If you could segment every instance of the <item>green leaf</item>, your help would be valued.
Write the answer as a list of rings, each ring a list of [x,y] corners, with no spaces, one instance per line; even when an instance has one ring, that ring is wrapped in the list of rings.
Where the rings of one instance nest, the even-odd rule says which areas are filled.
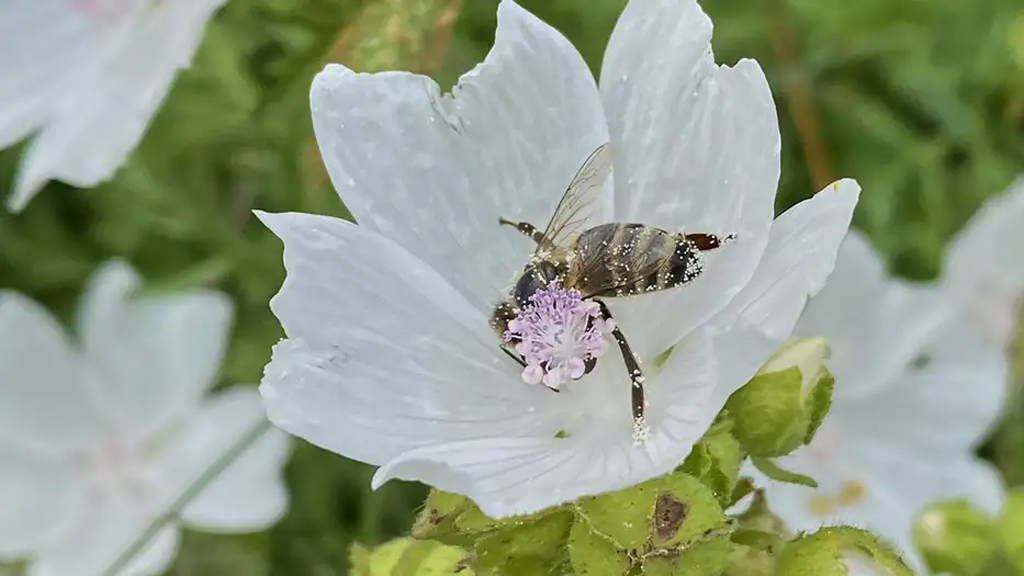
[[[731,434],[732,422],[727,417],[713,425],[695,445],[690,454],[679,469],[684,472],[702,481],[716,496],[721,506],[726,507],[732,504],[743,453],[738,440]]]
[[[817,489],[818,485],[814,479],[808,476],[786,470],[780,467],[771,460],[766,458],[755,457],[751,457],[751,463],[760,471],[768,477],[777,481],[801,485]]]
[[[498,520],[487,516],[469,499],[460,495],[433,490],[412,529],[413,537],[428,538],[469,549],[474,552],[473,565],[480,569],[512,574],[524,573],[541,574],[567,564],[568,558],[565,546],[574,516],[569,506],[553,507],[531,515],[515,516]]]
[[[751,503],[742,513],[734,516],[735,528],[731,536],[732,542],[755,550],[773,553],[781,548],[787,529],[785,523],[771,511],[766,500],[764,490],[759,489],[754,491]]]
[[[867,531],[846,526],[824,528],[812,534],[803,534],[785,546],[777,557],[776,576],[847,576],[850,565],[858,566],[873,573],[888,574],[892,576],[913,576],[912,572],[903,562],[895,549]]]
[[[1004,508],[997,520],[997,528],[998,541],[1006,558],[1019,572],[1024,573],[1024,488],[1015,488],[1008,493]]]
[[[698,543],[679,552],[662,555],[651,555],[643,560],[643,576],[720,576],[730,562],[730,556],[733,546],[727,539],[717,539]]]
[[[570,561],[566,547],[574,518],[571,510],[560,508],[550,513],[518,521],[506,522],[478,537],[472,547],[476,555],[475,566],[482,570],[493,570],[501,574],[562,574]]]
[[[568,544],[568,550],[573,572],[576,576],[624,576],[630,571],[632,563],[626,553],[608,539],[598,534],[583,522],[577,522],[571,527]]]
[[[464,550],[437,542],[407,538],[398,538],[371,550],[357,544],[353,546],[350,552],[350,568],[353,576],[471,576],[477,574],[467,566],[468,555]]]
[[[670,548],[682,545],[707,532],[723,527],[726,523],[726,518],[714,494],[698,479],[680,472],[675,472],[629,488],[606,494],[579,499],[577,509],[584,521],[596,532],[606,537],[622,549],[640,549],[649,544],[657,548]]]
[[[411,530],[412,537],[426,539],[436,538],[441,540],[456,533],[455,522],[459,515],[475,506],[473,502],[464,496],[434,489],[430,491],[423,509],[415,521]]]

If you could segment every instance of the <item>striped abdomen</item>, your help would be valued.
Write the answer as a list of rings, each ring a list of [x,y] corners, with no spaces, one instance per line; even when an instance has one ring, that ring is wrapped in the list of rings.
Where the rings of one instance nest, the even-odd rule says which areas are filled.
[[[575,243],[568,284],[581,290],[585,297],[598,296],[624,296],[671,288],[693,280],[701,273],[702,269],[698,246],[683,235],[671,233],[656,227],[632,223],[611,223],[594,227],[582,233]]]

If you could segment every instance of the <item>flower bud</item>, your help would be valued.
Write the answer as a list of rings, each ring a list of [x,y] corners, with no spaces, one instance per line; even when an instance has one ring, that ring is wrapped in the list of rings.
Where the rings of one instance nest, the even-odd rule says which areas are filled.
[[[825,339],[820,337],[791,338],[762,367],[748,383],[733,394],[726,404],[726,409],[735,422],[733,433],[752,456],[770,457],[783,455],[810,441],[830,406],[833,379],[823,364],[830,352]]]
[[[981,572],[996,548],[994,525],[992,521],[965,500],[959,499],[933,503],[919,513],[913,526],[912,537],[915,545],[924,557],[926,563],[933,572],[960,576],[972,576]]]

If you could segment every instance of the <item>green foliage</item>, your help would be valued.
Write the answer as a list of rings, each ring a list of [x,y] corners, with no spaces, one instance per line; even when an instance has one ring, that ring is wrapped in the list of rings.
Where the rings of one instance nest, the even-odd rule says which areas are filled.
[[[812,534],[804,534],[785,546],[777,559],[776,576],[845,576],[853,573],[849,566],[865,566],[875,574],[885,574],[889,576],[912,576],[911,570],[905,565],[896,551],[888,545],[864,530],[848,527],[823,528]]]
[[[386,543],[371,550],[357,544],[352,547],[350,555],[352,576],[475,576],[475,572],[466,565],[467,553],[461,549],[436,542],[406,538],[400,538]]]
[[[1024,490],[1017,488],[1009,493],[1003,510],[996,522],[996,532],[1003,556],[1020,574],[1024,574]],[[992,532],[990,527],[988,532],[982,531],[975,537],[979,538]]]
[[[716,497],[721,507],[727,507],[744,495],[736,495],[737,484],[740,465],[744,456],[741,445],[731,433],[732,421],[726,418],[715,423],[694,446],[690,454],[679,469],[700,480]]]
[[[398,68],[429,72],[445,87],[482,58],[493,39],[494,2],[462,2],[440,0],[229,0],[208,28],[193,66],[182,73],[139,148],[112,181],[88,191],[53,182],[18,216],[0,212],[0,287],[21,290],[69,320],[84,281],[100,262],[116,255],[130,260],[158,291],[211,285],[229,292],[237,308],[234,336],[221,376],[221,383],[256,382],[281,329],[266,305],[283,280],[280,242],[249,215],[251,209],[313,212],[349,217],[327,179],[313,141],[308,106],[309,80],[329,60],[363,70]],[[841,176],[857,177],[864,190],[855,218],[897,273],[927,279],[939,272],[943,245],[985,198],[999,193],[1024,166],[1024,11],[1019,0],[861,0],[857,2],[706,0],[702,3],[715,22],[714,48],[720,62],[755,57],[764,68],[778,105],[783,141],[779,210],[808,197],[827,180]],[[352,541],[374,545],[406,531],[426,490],[397,482],[370,493],[368,468],[304,444],[295,451],[286,474],[292,497],[289,515],[268,534],[252,537],[186,535],[173,574],[276,574],[322,576],[346,573]],[[771,459],[809,440],[828,406],[832,379],[824,375],[808,392],[792,369],[765,375],[731,400],[727,416],[710,431],[682,466],[688,495],[703,494],[702,505],[728,507],[751,488],[735,476],[745,452]],[[496,526],[460,498],[447,509],[434,493],[426,509],[442,511],[435,527],[421,514],[413,534],[435,533],[461,541],[480,558],[506,545],[524,565],[549,557],[552,566],[574,566],[579,574],[623,574],[637,559],[579,519],[578,507]],[[596,73],[608,35],[625,0],[522,0],[522,5],[567,34]],[[752,508],[733,525],[726,576],[769,574],[779,542],[770,512]],[[985,453],[1013,484],[1024,482],[1024,405],[1016,398]],[[1015,494],[999,522],[998,538],[1007,557],[1023,574],[1020,497]],[[722,539],[681,552],[675,570],[721,558]],[[10,190],[21,146],[0,152],[0,190]],[[835,550],[834,535],[786,546],[790,558],[802,549]],[[786,398],[765,412],[758,404],[759,389]],[[646,562],[652,572],[673,559],[656,555]],[[592,549],[602,548],[605,564],[586,563]],[[536,522],[546,531],[543,543],[529,536]],[[772,426],[793,424],[782,436]],[[1016,382],[1024,382],[1023,361]]]
[[[913,531],[914,546],[921,552],[930,569],[937,573],[950,574],[956,576],[972,576],[983,573],[998,545],[996,526],[993,521],[964,499],[932,503],[918,514]],[[1000,530],[1004,539],[1013,531]]]

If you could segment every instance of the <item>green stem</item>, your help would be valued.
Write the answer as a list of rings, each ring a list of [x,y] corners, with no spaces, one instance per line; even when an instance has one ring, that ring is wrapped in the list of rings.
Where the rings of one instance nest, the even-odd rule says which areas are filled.
[[[149,524],[145,530],[111,563],[101,576],[116,576],[147,546],[166,525],[177,518],[182,510],[246,450],[254,444],[271,426],[268,420],[263,418],[254,425],[237,441],[176,498],[169,507]]]

